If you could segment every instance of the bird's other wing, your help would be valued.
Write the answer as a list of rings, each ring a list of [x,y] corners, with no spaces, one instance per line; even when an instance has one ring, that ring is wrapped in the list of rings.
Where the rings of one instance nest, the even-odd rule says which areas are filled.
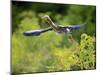
[[[72,30],[71,31],[80,29],[82,27],[79,25],[75,25],[71,26],[68,26],[68,29]]]
[[[42,33],[52,30],[53,30],[51,27],[49,28],[37,30],[32,30],[23,32],[23,35],[28,36],[38,36]]]
[[[67,26],[65,27],[71,30],[69,31],[77,30],[84,27],[85,24],[79,24],[81,25],[75,25]]]

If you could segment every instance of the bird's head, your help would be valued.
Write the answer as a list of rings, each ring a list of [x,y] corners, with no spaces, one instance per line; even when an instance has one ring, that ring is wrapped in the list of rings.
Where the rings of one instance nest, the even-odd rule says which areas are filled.
[[[47,21],[51,21],[50,17],[47,15],[46,15],[41,18]]]
[[[54,23],[48,15],[46,15],[41,18],[43,19],[49,23],[50,25],[54,25]]]

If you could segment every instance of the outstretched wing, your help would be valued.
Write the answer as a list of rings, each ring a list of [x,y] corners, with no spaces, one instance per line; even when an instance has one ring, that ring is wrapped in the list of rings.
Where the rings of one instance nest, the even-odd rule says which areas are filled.
[[[69,31],[77,30],[81,28],[81,26],[79,25],[72,25],[74,26],[70,26],[66,27],[71,30]]]
[[[63,27],[67,29],[67,28],[71,30],[69,31],[77,30],[84,27],[84,24],[80,25],[74,25]]]
[[[32,30],[23,32],[24,35],[27,36],[38,36],[42,33],[52,30],[54,29],[50,27],[50,28],[43,29],[37,30]]]

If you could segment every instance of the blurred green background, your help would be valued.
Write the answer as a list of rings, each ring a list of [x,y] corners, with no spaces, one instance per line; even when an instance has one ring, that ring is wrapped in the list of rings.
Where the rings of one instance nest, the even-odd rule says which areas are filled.
[[[95,69],[96,67],[96,63],[95,59],[96,55],[96,40],[95,42],[96,36],[96,6],[84,5],[64,4],[49,3],[29,2],[16,1],[12,1],[12,14],[11,12],[12,18],[12,73],[17,74],[15,73],[20,73],[43,72],[61,71],[65,71],[70,70],[70,71],[75,70],[86,70]],[[42,19],[40,18],[44,16],[45,15],[49,15],[54,22],[55,23],[59,25],[64,25],[64,26],[77,24],[81,24],[86,23],[86,25],[81,29],[72,33],[72,38],[70,38],[65,35],[56,35],[55,32],[51,31],[43,34],[37,37],[38,36],[32,36],[28,37],[23,35],[22,33],[25,31],[35,29],[41,29],[49,27],[49,25]]]

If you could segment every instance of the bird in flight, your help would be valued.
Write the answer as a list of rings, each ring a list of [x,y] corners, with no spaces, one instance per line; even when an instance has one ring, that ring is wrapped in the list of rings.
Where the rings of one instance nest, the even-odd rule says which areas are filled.
[[[64,34],[62,33],[67,34],[68,34],[73,31],[76,30],[80,29],[84,24],[80,25],[72,25],[68,26],[56,25],[51,19],[48,15],[46,15],[42,17],[45,21],[47,21],[50,26],[50,27],[44,29],[32,30],[23,32],[24,35],[27,36],[38,36],[42,34],[43,33],[50,31],[54,31],[59,34]]]

